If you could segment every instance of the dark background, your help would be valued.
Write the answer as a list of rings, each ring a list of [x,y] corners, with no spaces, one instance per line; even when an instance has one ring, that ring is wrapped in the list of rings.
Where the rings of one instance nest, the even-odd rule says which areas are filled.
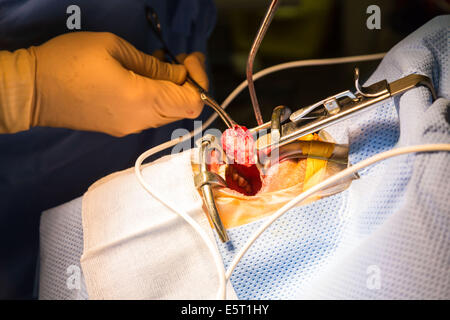
[[[402,39],[437,15],[450,13],[450,1],[414,0],[386,0],[382,1],[366,0],[347,0],[343,1],[329,0],[286,0],[281,3],[257,55],[254,66],[254,72],[279,63],[296,60],[338,57],[386,52]],[[212,79],[216,100],[221,103],[234,88],[246,79],[245,71],[248,52],[269,4],[271,0],[215,0],[218,12],[216,27],[209,40],[209,55],[212,72]],[[303,67],[272,74],[256,81],[255,86],[264,120],[269,120],[273,108],[281,104],[288,106],[293,110],[312,103],[333,94],[349,89],[353,91],[353,70],[356,65],[360,68],[361,84],[365,81],[375,69],[379,61],[327,66]],[[251,127],[256,125],[248,90],[244,90],[227,109],[232,118],[239,123]],[[381,30],[369,30],[366,26],[366,20],[371,15],[366,13],[367,6],[375,4],[381,8]],[[223,125],[218,119],[212,126],[223,129]]]

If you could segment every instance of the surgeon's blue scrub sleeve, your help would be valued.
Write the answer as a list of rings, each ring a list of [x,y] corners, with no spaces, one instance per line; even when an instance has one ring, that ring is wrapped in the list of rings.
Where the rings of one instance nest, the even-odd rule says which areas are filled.
[[[40,213],[44,210],[68,201],[81,195],[91,183],[110,173],[130,167],[138,155],[146,149],[169,139],[173,130],[180,127],[193,129],[192,120],[184,120],[176,123],[119,139],[104,134],[51,128],[37,128],[24,132],[0,135],[0,298],[31,298],[38,254],[38,227]],[[157,12],[160,18],[166,42],[174,53],[206,51],[206,41],[214,26],[215,18],[215,7],[212,0],[136,0],[132,1],[110,0],[56,0],[22,1],[0,0],[0,50],[13,50],[40,44],[60,34],[71,32],[66,26],[66,19],[70,16],[65,12],[69,5],[78,5],[81,10],[81,31],[109,31],[123,38],[140,50],[151,53],[161,47],[145,20],[145,5],[151,5]],[[201,118],[205,117],[209,110],[205,110]]]

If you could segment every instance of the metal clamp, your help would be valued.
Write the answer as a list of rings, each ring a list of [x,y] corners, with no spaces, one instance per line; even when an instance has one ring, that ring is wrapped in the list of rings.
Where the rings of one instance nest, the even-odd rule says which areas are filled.
[[[214,196],[212,188],[218,186],[225,187],[226,183],[222,177],[208,170],[207,161],[209,153],[215,149],[223,152],[215,136],[211,135],[206,135],[197,142],[199,149],[200,173],[194,177],[195,187],[201,189],[207,212],[216,231],[221,241],[224,242],[230,241],[225,228],[222,222],[215,203]]]
[[[289,116],[291,121],[281,126],[281,130],[277,129],[281,134],[279,141],[275,144],[270,141],[264,141],[258,144],[258,152],[277,146],[281,146],[296,140],[300,137],[308,134],[313,133],[347,119],[367,110],[381,101],[400,94],[406,91],[419,86],[425,86],[430,90],[433,100],[437,98],[430,78],[423,75],[413,74],[404,77],[390,83],[384,80],[375,83],[367,87],[361,87],[359,83],[359,70],[355,68],[355,82],[356,94],[348,90],[322,100],[310,106],[298,110]],[[253,132],[264,126],[260,126],[250,130]],[[311,117],[311,114],[319,112],[317,116]]]

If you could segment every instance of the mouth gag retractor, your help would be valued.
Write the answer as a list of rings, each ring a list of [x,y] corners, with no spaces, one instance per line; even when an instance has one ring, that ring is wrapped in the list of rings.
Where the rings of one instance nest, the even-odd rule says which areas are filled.
[[[219,142],[217,137],[208,134],[196,141],[198,149],[196,158],[199,165],[199,169],[194,178],[195,187],[202,193],[206,213],[213,225],[221,242],[229,241],[226,229],[221,219],[215,197],[215,188],[230,188],[224,178],[217,173],[212,171],[208,166],[208,162],[212,157],[212,151],[218,152],[221,159],[228,159]],[[323,160],[336,163],[343,167],[348,167],[348,146],[340,145],[332,143],[319,141],[295,141],[277,148],[273,148],[268,154],[261,155],[254,153],[254,161],[259,173],[264,175],[273,166],[282,161],[292,159],[305,159],[309,158]],[[277,131],[280,126],[280,121],[289,117],[290,111],[282,105],[274,109],[273,115],[272,130],[269,136],[273,139],[277,139]],[[325,156],[321,152],[323,148],[320,147],[325,147],[325,150],[330,150],[330,154]],[[317,150],[309,147],[312,143],[316,143]],[[234,162],[231,159],[231,166]],[[225,164],[222,160],[220,164]],[[354,175],[353,179],[358,177]],[[229,160],[227,165],[230,165]]]
[[[347,119],[367,110],[381,101],[395,96],[415,87],[424,86],[430,90],[434,101],[437,97],[432,82],[428,77],[418,74],[411,74],[390,83],[385,80],[380,81],[367,87],[361,87],[359,83],[359,71],[357,67],[355,70],[355,80],[356,94],[348,90],[326,98],[309,106],[299,109],[291,114],[289,118],[290,121],[283,125],[278,129],[281,134],[279,140],[275,142],[268,142],[258,145],[258,150],[260,151],[289,143],[304,135],[310,134]],[[258,127],[252,131],[256,132],[260,129]],[[270,124],[263,124],[267,126]]]
[[[384,80],[367,87],[361,87],[359,83],[359,69],[355,68],[355,80],[356,94],[348,90],[331,96],[305,108],[301,108],[293,113],[286,106],[279,106],[273,109],[271,121],[250,130],[254,135],[264,129],[270,128],[269,139],[260,139],[256,145],[257,149],[255,162],[259,170],[263,172],[273,165],[283,160],[305,157],[299,138],[308,134],[314,133],[366,110],[370,107],[381,101],[402,93],[417,86],[426,86],[431,92],[433,100],[437,98],[430,78],[422,75],[412,74],[390,83]],[[201,170],[195,179],[197,188],[201,189],[205,203],[207,213],[213,223],[221,241],[226,243],[229,239],[217,209],[212,188],[216,186],[227,187],[225,180],[214,172],[209,171],[206,163],[208,151],[213,149],[222,150],[215,137],[208,135],[198,141],[200,165]],[[325,160],[334,161],[340,163],[348,163],[348,146],[335,145],[331,157]],[[282,125],[287,119],[291,121]],[[306,156],[314,157],[314,154]]]

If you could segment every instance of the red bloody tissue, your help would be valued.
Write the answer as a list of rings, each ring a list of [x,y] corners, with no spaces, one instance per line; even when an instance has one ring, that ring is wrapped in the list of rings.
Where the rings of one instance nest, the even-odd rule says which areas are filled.
[[[259,170],[255,165],[247,165],[233,164],[228,166],[225,176],[227,185],[230,189],[237,191],[248,196],[253,196],[258,193],[262,186],[262,182]]]
[[[235,126],[224,131],[221,140],[223,149],[231,163],[244,165],[249,166],[255,163],[254,158],[254,150],[255,142],[249,130],[244,126],[233,125]]]
[[[255,195],[262,187],[262,182],[259,170],[256,165],[229,164],[226,168],[225,173],[225,178],[228,188],[249,196]],[[213,149],[208,158],[208,170],[217,173],[220,171],[220,167],[225,164],[221,160],[220,153]]]

